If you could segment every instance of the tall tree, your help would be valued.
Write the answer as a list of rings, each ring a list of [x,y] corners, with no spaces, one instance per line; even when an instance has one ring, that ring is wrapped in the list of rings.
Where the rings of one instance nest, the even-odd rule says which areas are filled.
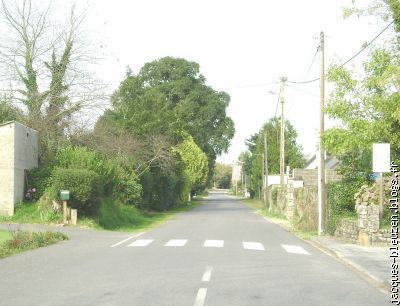
[[[128,71],[125,79],[113,96],[113,109],[106,115],[112,118],[123,126],[139,135],[143,135],[151,133],[168,135],[177,142],[182,131],[189,133],[193,138],[196,144],[207,154],[209,167],[209,179],[212,175],[216,157],[227,150],[234,133],[234,123],[226,114],[226,109],[229,103],[229,96],[223,92],[218,92],[206,85],[204,76],[199,73],[199,64],[179,58],[165,57],[158,60],[145,64],[136,75]]]
[[[262,184],[263,160],[262,156],[264,153],[264,133],[267,132],[267,140],[268,170],[269,174],[279,174],[280,170],[280,118],[272,118],[267,122],[259,132],[251,136],[247,144],[249,153],[242,153],[240,158],[244,165],[244,171],[251,179],[250,189],[253,194],[258,194],[259,191]],[[302,148],[297,142],[297,132],[289,121],[285,120],[285,165],[289,166],[292,168],[302,168],[305,164],[305,159],[302,152]]]
[[[0,70],[9,82],[10,89],[14,94],[13,105],[17,100],[24,105],[25,115],[21,120],[41,133],[41,141],[45,142],[43,150],[52,146],[56,148],[66,129],[72,126],[72,118],[80,110],[98,103],[101,98],[102,87],[84,68],[94,57],[90,52],[81,36],[80,30],[86,13],[77,13],[76,6],[72,6],[67,18],[66,24],[62,25],[58,22],[54,25],[51,14],[50,6],[42,2],[42,7],[36,6],[34,2],[30,0],[15,1],[14,3],[2,0],[0,9],[2,26],[6,30],[2,32],[0,50]]]
[[[354,73],[340,66],[330,66],[328,73],[328,80],[333,83],[335,87],[327,104],[326,111],[329,117],[341,120],[341,125],[328,130],[325,134],[323,139],[327,149],[332,153],[341,157],[344,162],[342,166],[345,174],[353,175],[361,172],[367,177],[371,170],[371,158],[372,142],[391,142],[392,158],[399,160],[400,156],[400,97],[399,93],[400,87],[400,55],[399,50],[377,49],[371,53],[371,58],[364,63],[364,76],[358,79]]]

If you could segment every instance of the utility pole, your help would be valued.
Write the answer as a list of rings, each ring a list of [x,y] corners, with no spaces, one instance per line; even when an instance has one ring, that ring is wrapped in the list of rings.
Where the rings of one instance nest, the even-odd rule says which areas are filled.
[[[284,152],[285,148],[284,143],[285,139],[284,134],[284,126],[285,128],[284,119],[284,95],[285,83],[287,79],[288,78],[282,77],[281,78],[281,88],[280,92],[281,96],[280,95],[281,111],[281,122],[280,143],[280,185],[284,185],[284,177],[285,169],[284,162],[285,154]]]
[[[325,154],[323,146],[322,138],[324,131],[324,111],[325,89],[325,82],[324,59],[324,34],[322,31],[320,34],[320,44],[319,48],[320,58],[320,117],[319,140],[319,155],[318,178],[318,235],[320,235],[325,231],[326,223],[326,217],[327,213],[325,199]]]
[[[265,177],[264,182],[264,194],[265,204],[268,208],[270,205],[269,200],[268,173],[268,164],[267,145],[267,126],[265,126],[264,137],[264,173]]]
[[[262,186],[261,188],[260,199],[262,195],[263,197],[263,199],[265,206],[266,204],[265,192],[263,191],[265,186],[265,169],[263,165],[265,164],[265,156],[264,154],[260,154],[262,155],[262,167],[261,165],[262,171]]]

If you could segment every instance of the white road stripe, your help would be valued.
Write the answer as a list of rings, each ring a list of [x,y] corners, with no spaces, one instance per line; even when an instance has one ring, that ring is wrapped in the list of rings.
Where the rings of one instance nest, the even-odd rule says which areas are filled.
[[[205,240],[203,247],[223,247],[224,243],[224,241],[222,240]]]
[[[202,280],[204,282],[209,282],[211,277],[212,271],[213,268],[210,266],[209,265],[206,269],[206,270],[203,275]]]
[[[128,247],[144,247],[148,245],[154,241],[153,239],[139,239],[128,245]]]
[[[115,247],[120,245],[134,238],[138,237],[144,233],[138,233],[138,234],[127,238],[117,243],[116,243],[110,247]]]
[[[195,306],[202,306],[206,303],[205,302],[207,292],[207,288],[200,288],[198,291],[194,305]]]
[[[173,240],[169,240],[165,245],[166,246],[171,246],[180,247],[184,246],[187,242],[187,239],[171,239]]]
[[[310,255],[305,249],[300,246],[292,245],[286,245],[282,244],[281,246],[289,253],[299,254]]]
[[[262,243],[256,242],[243,242],[243,247],[244,249],[255,250],[263,250],[261,251],[265,250],[265,249]]]

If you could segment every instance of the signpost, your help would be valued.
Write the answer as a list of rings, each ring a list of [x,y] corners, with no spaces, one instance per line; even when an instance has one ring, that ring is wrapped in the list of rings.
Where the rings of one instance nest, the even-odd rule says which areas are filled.
[[[380,175],[380,211],[380,219],[382,219],[383,211],[383,173],[390,172],[390,144],[388,143],[374,143],[373,146],[373,172],[379,173]]]

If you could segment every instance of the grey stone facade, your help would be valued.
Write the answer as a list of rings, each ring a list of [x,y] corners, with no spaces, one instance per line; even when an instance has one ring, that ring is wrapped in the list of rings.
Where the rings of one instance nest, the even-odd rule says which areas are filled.
[[[25,174],[25,170],[33,169],[38,166],[38,132],[14,121],[6,124],[0,125],[0,210],[0,215],[10,216],[14,214],[14,204],[24,200]]]

